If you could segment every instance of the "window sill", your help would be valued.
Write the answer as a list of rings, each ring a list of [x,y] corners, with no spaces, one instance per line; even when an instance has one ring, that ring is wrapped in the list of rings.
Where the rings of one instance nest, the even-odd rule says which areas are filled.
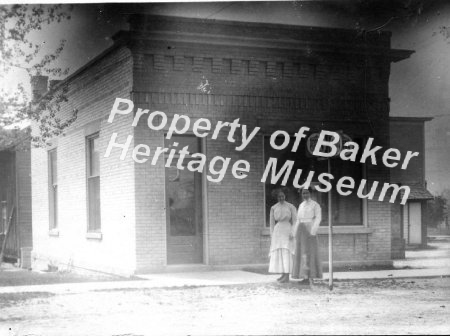
[[[333,228],[333,234],[369,234],[374,232],[375,231],[371,228],[358,226],[343,226],[339,227],[335,226]],[[328,227],[320,227],[317,233],[317,234],[322,235],[328,235]],[[270,236],[270,229],[264,227],[261,231],[261,236]]]
[[[59,229],[50,229],[49,232],[49,236],[58,237],[59,237]]]
[[[358,226],[343,226],[339,227],[335,226],[333,228],[333,234],[369,234],[375,231],[371,228]],[[328,227],[320,227],[318,231],[319,236],[320,235],[328,235]]]
[[[101,240],[102,238],[102,233],[100,232],[87,232],[86,234],[86,238],[88,239],[92,239]]]
[[[270,229],[268,228],[263,228],[261,231],[261,236],[270,236]]]

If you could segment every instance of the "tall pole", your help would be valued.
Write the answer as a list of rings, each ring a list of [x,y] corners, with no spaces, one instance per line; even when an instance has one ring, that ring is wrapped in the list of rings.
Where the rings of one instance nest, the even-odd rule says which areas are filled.
[[[333,288],[333,236],[332,215],[332,201],[331,188],[328,194],[328,222],[329,249],[329,289],[332,290]],[[331,174],[331,161],[332,160],[328,159],[328,174]]]

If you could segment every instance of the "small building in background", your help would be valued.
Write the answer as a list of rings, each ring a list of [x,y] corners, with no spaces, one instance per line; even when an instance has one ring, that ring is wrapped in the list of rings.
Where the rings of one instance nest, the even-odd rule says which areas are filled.
[[[4,138],[10,139],[9,143],[3,143],[0,147],[0,252],[3,256],[3,261],[15,263],[20,261],[21,266],[27,268],[31,267],[31,263],[30,255],[32,248],[32,223],[31,180],[31,158],[29,129],[21,130],[2,130]]]
[[[403,156],[407,151],[411,151],[419,153],[416,159],[412,160],[408,169],[402,169],[398,166],[391,169],[391,182],[401,185],[406,185],[410,187],[410,193],[406,205],[393,204],[392,209],[392,236],[393,256],[396,258],[404,257],[405,246],[426,246],[427,242],[427,228],[428,224],[426,215],[427,201],[433,199],[433,195],[428,191],[425,178],[425,161],[426,157],[425,148],[425,122],[431,121],[433,118],[405,117],[390,117],[390,135],[391,147],[399,149]]]

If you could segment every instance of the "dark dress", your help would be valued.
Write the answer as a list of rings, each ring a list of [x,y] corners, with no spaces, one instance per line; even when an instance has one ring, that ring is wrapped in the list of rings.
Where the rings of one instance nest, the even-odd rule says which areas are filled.
[[[323,275],[321,261],[319,253],[318,238],[316,235],[311,235],[306,226],[302,223],[300,223],[295,239],[296,243],[295,249],[296,253],[294,259],[292,273],[292,278],[296,279],[317,278],[322,278]]]
[[[297,216],[297,228],[295,238],[295,254],[293,262],[293,267],[291,275],[293,279],[321,278],[323,277],[322,266],[319,251],[318,236],[310,234],[312,230],[316,232],[321,219],[321,210],[319,205],[315,201],[311,200],[310,201],[301,203]]]

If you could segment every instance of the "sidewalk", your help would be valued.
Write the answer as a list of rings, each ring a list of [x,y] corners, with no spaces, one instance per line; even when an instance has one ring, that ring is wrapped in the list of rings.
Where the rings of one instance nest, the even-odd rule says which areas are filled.
[[[106,290],[167,288],[175,288],[205,286],[217,286],[268,283],[274,283],[278,275],[262,274],[239,270],[200,270],[194,271],[139,275],[137,280],[109,281],[109,277],[103,281],[102,277],[94,282],[77,282],[50,284],[14,286],[0,287],[0,294],[11,293],[43,292],[56,294],[65,293],[77,293]],[[406,259],[394,260],[394,266],[398,269],[384,270],[356,271],[334,272],[333,278],[337,280],[399,279],[404,278],[417,278],[450,277],[450,236],[445,236],[430,237],[429,249],[406,251]],[[329,273],[324,273],[324,280],[329,279]]]
[[[17,293],[43,292],[57,294],[70,294],[104,290],[139,289],[166,288],[175,288],[197,286],[216,286],[248,284],[269,283],[274,282],[278,275],[265,275],[237,270],[232,271],[218,271],[179,273],[171,273],[142,275],[138,276],[146,280],[77,283],[21,286],[14,286],[0,287],[0,294]],[[352,272],[335,272],[332,279],[341,280],[387,279],[413,278],[450,277],[450,268],[440,268],[436,269],[413,269],[391,270]],[[329,273],[324,273],[324,280],[329,279]]]

